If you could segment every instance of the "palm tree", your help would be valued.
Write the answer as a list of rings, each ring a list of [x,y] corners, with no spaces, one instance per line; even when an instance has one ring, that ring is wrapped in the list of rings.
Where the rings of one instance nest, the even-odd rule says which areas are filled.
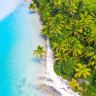
[[[77,87],[79,87],[79,85],[77,81],[77,79],[76,81],[73,77],[71,82],[69,82],[70,87],[73,89]]]
[[[38,45],[36,50],[33,51],[33,56],[34,54],[37,58],[38,56],[41,57],[42,60],[44,57],[45,50],[44,49],[42,46]]]
[[[75,57],[76,57],[82,54],[83,48],[83,46],[77,38],[72,37],[72,39],[71,37],[69,43],[70,41],[71,45],[70,47],[71,47],[69,51],[71,51],[71,52],[74,58]]]
[[[41,0],[32,0],[32,1],[29,6],[29,9],[32,9],[36,11],[40,4],[41,4],[40,1]]]
[[[75,78],[79,77],[83,76],[82,77],[86,78],[86,77],[91,75],[90,72],[91,70],[89,68],[88,69],[86,65],[81,65],[83,64],[79,63],[78,63],[76,68],[75,66],[76,75],[75,73]]]
[[[54,0],[54,5],[56,6],[60,6],[61,4],[61,0]]]

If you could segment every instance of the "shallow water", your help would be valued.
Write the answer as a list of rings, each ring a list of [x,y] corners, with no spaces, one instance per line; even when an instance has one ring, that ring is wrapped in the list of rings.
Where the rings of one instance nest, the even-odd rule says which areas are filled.
[[[44,41],[42,37],[40,35],[40,29],[41,27],[39,19],[36,13],[30,12],[30,10],[28,8],[28,4],[23,3],[17,7],[17,9],[6,18],[1,21],[0,22],[0,96],[45,96],[45,94],[39,92],[36,88],[36,86],[35,86],[38,72],[41,65],[41,63],[33,56],[32,51],[36,48],[38,44],[44,45]]]
[[[6,17],[13,11],[14,11],[14,9],[24,0],[0,0],[0,21]]]

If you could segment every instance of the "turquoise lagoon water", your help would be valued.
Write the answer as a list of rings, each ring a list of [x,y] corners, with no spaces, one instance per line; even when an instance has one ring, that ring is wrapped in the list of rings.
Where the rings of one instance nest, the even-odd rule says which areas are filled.
[[[36,13],[32,12],[28,9],[28,5],[24,3],[23,3],[17,7],[17,9],[6,18],[1,21],[0,22],[0,96],[45,96],[45,94],[41,93],[37,90],[35,85],[36,83],[36,78],[41,65],[41,64],[39,61],[39,59],[37,59],[33,56],[32,51],[36,48],[38,44],[44,45],[44,41],[40,35],[40,29],[41,27],[39,19]]]

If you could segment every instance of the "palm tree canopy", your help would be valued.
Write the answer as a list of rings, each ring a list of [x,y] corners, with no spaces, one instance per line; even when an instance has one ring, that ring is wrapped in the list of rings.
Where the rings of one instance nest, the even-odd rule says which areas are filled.
[[[44,56],[45,51],[43,47],[39,45],[38,45],[36,50],[33,51],[33,55],[37,56],[36,57],[40,56],[41,58],[41,60]]]

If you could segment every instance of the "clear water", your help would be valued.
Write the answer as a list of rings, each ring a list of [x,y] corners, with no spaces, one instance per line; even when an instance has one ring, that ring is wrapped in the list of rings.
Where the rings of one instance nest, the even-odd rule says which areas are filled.
[[[39,19],[36,13],[32,13],[28,8],[28,5],[24,3],[22,3],[12,14],[0,22],[0,96],[45,96],[44,94],[39,92],[35,87],[37,74],[38,74],[38,71],[41,65],[42,64],[35,59],[32,53],[32,52],[37,46],[39,44],[44,45],[44,41],[40,35],[40,29],[41,27]]]

